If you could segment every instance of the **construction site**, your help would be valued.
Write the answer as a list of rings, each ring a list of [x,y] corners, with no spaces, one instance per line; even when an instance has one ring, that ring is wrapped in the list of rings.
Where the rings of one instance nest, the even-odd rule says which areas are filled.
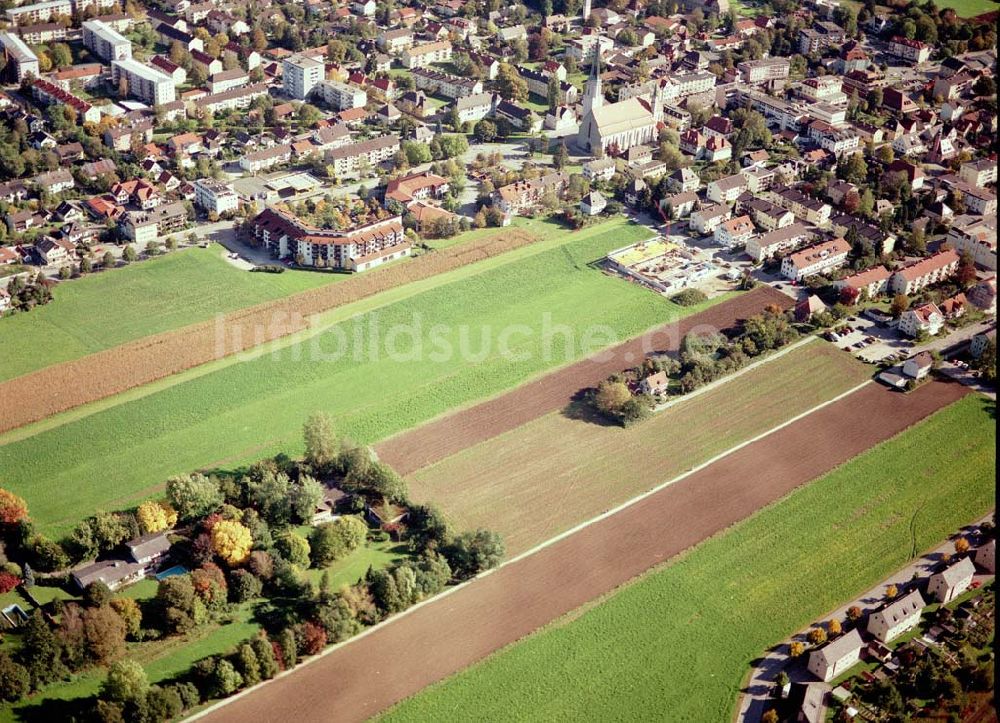
[[[722,269],[698,250],[690,248],[662,237],[652,239],[612,251],[606,256],[606,268],[613,272],[661,293],[675,293],[689,287],[696,287],[710,294],[710,289],[701,287],[712,286],[709,282],[719,276]]]

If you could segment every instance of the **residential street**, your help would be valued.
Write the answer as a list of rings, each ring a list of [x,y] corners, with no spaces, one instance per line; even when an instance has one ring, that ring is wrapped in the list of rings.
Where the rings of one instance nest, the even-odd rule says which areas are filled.
[[[747,684],[743,689],[737,720],[743,723],[756,723],[761,720],[766,702],[771,696],[776,678],[783,669],[792,682],[818,682],[802,665],[789,665],[789,646],[792,641],[803,641],[808,647],[807,636],[810,626],[778,644],[764,655],[751,673]],[[907,590],[915,576],[928,577],[945,554],[954,554],[954,540],[977,529],[980,524],[993,518],[994,512],[991,513],[963,528],[955,536],[896,572],[868,591],[827,614],[815,622],[824,622],[832,619],[845,620],[848,608],[857,605],[865,612],[877,607],[884,601],[886,588],[895,584],[900,591]],[[976,575],[975,579],[984,584],[994,579],[994,575]]]

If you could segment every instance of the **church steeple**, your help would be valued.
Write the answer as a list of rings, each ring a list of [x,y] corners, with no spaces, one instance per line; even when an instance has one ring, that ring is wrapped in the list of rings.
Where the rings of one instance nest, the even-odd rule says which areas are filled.
[[[603,106],[604,98],[600,73],[600,44],[598,36],[593,52],[590,74],[585,84],[584,96],[581,105],[581,120],[578,135],[578,142],[581,147],[590,150],[592,143],[592,130],[594,126],[593,114],[595,109]]]
[[[600,76],[600,45],[599,36],[594,48],[591,68],[589,77],[585,84],[585,88],[583,102],[583,109],[585,115],[594,108],[603,105],[603,95],[602,82]]]

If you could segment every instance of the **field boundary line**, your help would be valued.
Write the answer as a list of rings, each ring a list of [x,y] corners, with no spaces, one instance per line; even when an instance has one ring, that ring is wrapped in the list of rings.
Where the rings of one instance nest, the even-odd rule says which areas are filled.
[[[873,382],[870,378],[859,384],[769,429],[722,452],[686,471],[604,512],[569,529],[502,563],[496,569],[512,564],[538,552],[588,527],[614,515],[654,495],[670,486],[735,453],[801,420],[806,417],[851,395]],[[491,570],[483,574],[490,574]]]
[[[410,282],[343,305],[308,315],[305,328],[239,352],[229,354],[117,393],[57,413],[40,420],[16,427],[0,434],[0,446],[13,443],[159,392],[243,362],[249,362],[311,339],[338,325],[397,303],[405,302],[420,294],[468,279],[482,272],[504,267],[614,229],[614,220],[588,228],[589,233],[582,235],[568,233],[534,241],[524,246],[429,277]],[[86,355],[63,363],[70,363],[91,356]],[[41,371],[57,365],[51,365],[35,371]]]
[[[768,355],[748,365],[725,377],[716,380],[693,391],[654,407],[653,413],[658,413],[690,399],[719,387],[726,383],[785,355],[797,349],[805,346],[817,340],[817,336],[809,335]]]
[[[283,671],[268,681],[264,681],[216,703],[183,720],[193,721],[197,720],[226,705],[256,691],[267,683],[292,674],[303,667],[317,661],[349,644],[362,639],[419,609],[450,596],[474,582],[508,566],[515,564],[545,549],[586,528],[602,521],[681,481],[716,462],[795,423],[808,416],[853,394],[874,381],[869,379],[821,403],[770,429],[732,447],[681,474],[654,487],[533,547],[503,562],[495,568],[483,572],[472,578],[422,601],[364,630],[351,638],[331,646],[306,660],[292,669]]]

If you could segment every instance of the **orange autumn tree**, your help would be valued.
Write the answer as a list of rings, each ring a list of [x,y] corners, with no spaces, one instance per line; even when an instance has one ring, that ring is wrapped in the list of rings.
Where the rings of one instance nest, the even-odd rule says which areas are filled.
[[[0,524],[7,526],[12,526],[27,518],[28,514],[28,508],[24,499],[6,489],[0,488]]]

